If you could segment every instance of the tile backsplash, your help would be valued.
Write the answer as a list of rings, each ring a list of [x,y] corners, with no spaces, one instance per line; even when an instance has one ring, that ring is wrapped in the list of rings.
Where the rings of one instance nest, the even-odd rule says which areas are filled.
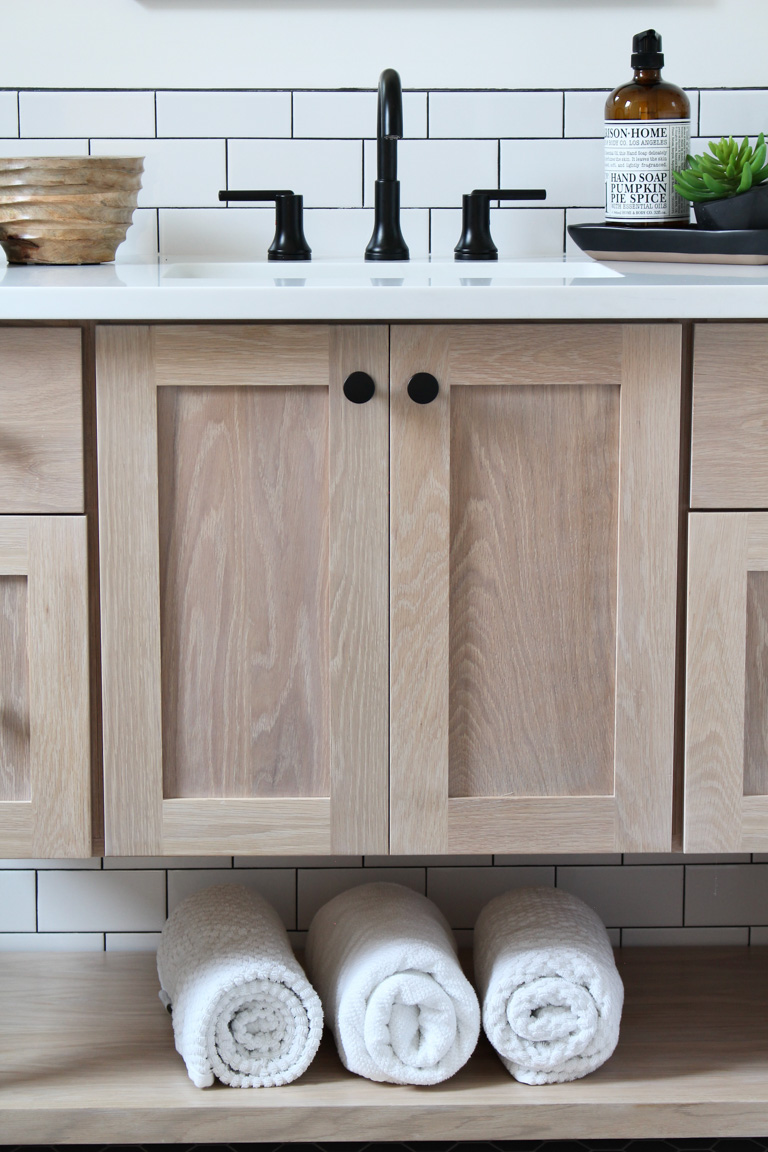
[[[58,91],[0,90],[0,151],[6,155],[96,154],[145,155],[145,177],[134,224],[117,257],[122,260],[151,257],[243,260],[264,258],[275,228],[272,207],[219,203],[219,188],[290,187],[304,195],[306,235],[316,257],[360,257],[370,235],[376,158],[376,92],[340,90],[194,91],[186,90]],[[492,209],[492,230],[502,257],[556,256],[570,250],[565,225],[603,217],[603,107],[607,90],[448,91],[422,90],[404,92],[404,139],[399,147],[403,233],[413,256],[450,256],[460,233],[461,194],[482,186],[546,187],[546,206],[533,202]],[[693,147],[723,133],[755,134],[768,126],[768,89],[701,89],[691,89]]]
[[[0,860],[0,950],[154,950],[165,918],[184,897],[208,884],[228,882],[245,884],[266,897],[280,914],[294,942],[300,945],[315,911],[335,894],[354,885],[378,880],[395,881],[427,895],[443,910],[463,946],[471,943],[473,925],[482,906],[497,894],[518,886],[559,886],[581,897],[600,914],[615,945],[671,945],[768,944],[768,856],[743,854],[734,856],[624,855],[599,856],[370,857],[288,858],[121,858],[74,861]]]
[[[495,894],[515,885],[556,885],[577,893],[600,913],[616,945],[768,944],[768,856],[611,856],[551,857],[518,856],[391,858],[165,858],[0,861],[0,949],[153,950],[166,915],[190,891],[218,880],[250,884],[274,903],[296,943],[300,943],[316,908],[342,888],[374,879],[391,878],[426,893],[441,906],[463,943],[469,943],[477,911]],[[305,195],[305,232],[316,256],[361,257],[372,228],[372,183],[375,172],[376,91],[51,90],[0,90],[0,153],[5,155],[136,154],[146,156],[146,173],[134,224],[117,258],[263,260],[274,229],[273,208],[223,205],[218,200],[219,188],[288,186]],[[602,218],[602,116],[606,90],[473,91],[420,90],[404,92],[404,139],[399,148],[403,232],[413,256],[450,256],[459,235],[461,194],[482,186],[547,187],[548,201],[492,210],[492,231],[502,257],[557,256],[567,251],[566,224]],[[693,150],[724,133],[753,135],[768,127],[768,89],[710,89],[691,89]]]

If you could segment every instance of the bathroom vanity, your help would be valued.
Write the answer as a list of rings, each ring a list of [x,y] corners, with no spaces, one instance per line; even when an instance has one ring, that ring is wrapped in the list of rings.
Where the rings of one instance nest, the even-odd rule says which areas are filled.
[[[121,265],[74,269],[9,268],[0,282],[0,683],[5,701],[0,732],[0,856],[265,855],[767,851],[768,843],[768,386],[768,272],[544,261],[490,264]],[[628,994],[618,1054],[585,1081],[532,1089],[514,1082],[488,1050],[438,1090],[401,1089],[354,1079],[327,1050],[295,1086],[249,1092],[194,1090],[175,1055],[150,956],[2,958],[0,1125],[10,1142],[502,1138],[763,1135],[768,1125],[768,955],[759,949],[623,951],[619,961]]]

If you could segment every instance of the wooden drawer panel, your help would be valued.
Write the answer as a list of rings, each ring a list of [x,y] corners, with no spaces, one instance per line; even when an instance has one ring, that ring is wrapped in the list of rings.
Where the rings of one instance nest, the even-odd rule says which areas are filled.
[[[0,514],[78,513],[83,511],[83,452],[81,354],[81,334],[79,329],[33,328],[0,328]]]
[[[697,326],[695,336],[691,494],[691,507],[695,509],[766,509],[768,503],[768,324],[714,324]]]

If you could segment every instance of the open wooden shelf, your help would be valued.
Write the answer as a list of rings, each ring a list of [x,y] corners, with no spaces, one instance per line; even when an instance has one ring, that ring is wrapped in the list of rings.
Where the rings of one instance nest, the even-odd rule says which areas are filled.
[[[467,1066],[448,1083],[426,1089],[375,1084],[345,1072],[328,1040],[302,1080],[281,1088],[254,1090],[194,1088],[174,1047],[170,1019],[160,1003],[154,956],[119,954],[6,954],[0,957],[0,1133],[7,1144],[448,1139],[765,1136],[768,1131],[768,948],[718,949],[626,949],[616,954],[627,992],[621,1039],[615,1056],[593,1075],[571,1084],[531,1087],[515,1083],[484,1041]]]

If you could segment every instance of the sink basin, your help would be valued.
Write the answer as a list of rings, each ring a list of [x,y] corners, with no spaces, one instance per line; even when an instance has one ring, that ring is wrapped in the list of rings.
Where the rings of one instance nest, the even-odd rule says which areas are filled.
[[[367,263],[363,261],[270,262],[192,262],[167,265],[161,278],[174,281],[206,281],[213,284],[249,287],[327,287],[331,288],[404,287],[436,287],[441,288],[497,286],[507,287],[541,281],[568,281],[587,278],[621,278],[621,272],[592,260],[550,259],[489,262],[422,261],[382,263]]]

